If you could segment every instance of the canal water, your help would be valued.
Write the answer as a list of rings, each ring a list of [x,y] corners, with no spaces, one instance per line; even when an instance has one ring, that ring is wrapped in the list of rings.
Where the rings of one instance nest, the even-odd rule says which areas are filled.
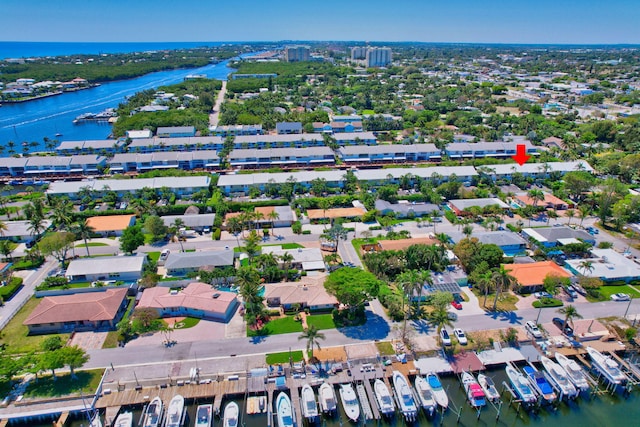
[[[502,406],[499,419],[496,419],[497,409],[491,406],[485,407],[478,418],[476,412],[468,405],[464,392],[455,376],[443,376],[442,380],[443,386],[447,388],[450,399],[456,407],[462,408],[459,423],[457,423],[457,412],[451,407],[443,416],[439,415],[429,420],[421,411],[419,419],[414,423],[407,424],[401,416],[397,415],[392,420],[370,421],[365,424],[361,422],[357,425],[364,425],[385,427],[396,426],[428,426],[433,425],[456,426],[499,426],[510,427],[527,426],[536,427],[546,424],[552,426],[584,427],[635,426],[640,425],[640,389],[625,397],[621,393],[613,394],[601,394],[591,397],[584,395],[573,402],[560,404],[555,408],[543,407],[534,413],[528,413],[523,410],[518,412],[515,405],[509,406],[508,393],[502,393],[503,399],[507,399]],[[234,399],[244,415],[239,424],[240,427],[265,427],[267,423],[266,415],[247,415],[243,398]],[[324,418],[314,425],[326,427],[344,427],[357,424],[349,422],[340,405],[340,413],[332,419]],[[203,400],[196,402],[188,402],[188,423],[184,426],[193,426],[197,404],[212,403]],[[489,374],[502,391],[502,381],[508,381],[503,370],[491,370]],[[88,423],[84,420],[74,420],[66,424],[71,427],[86,427]],[[143,408],[133,408],[136,426]],[[31,427],[51,427],[51,421],[39,424],[29,423]],[[222,420],[215,417],[213,425],[217,427],[222,426]],[[306,426],[306,422],[299,423],[298,427]],[[274,419],[272,426],[277,427]],[[228,401],[223,402],[222,409]],[[175,392],[180,392],[177,386]],[[13,427],[18,424],[9,424]]]
[[[15,145],[14,150],[18,153],[22,153],[22,142],[37,142],[38,146],[29,148],[31,152],[44,150],[44,138],[63,140],[81,140],[104,139],[111,134],[111,126],[105,123],[90,122],[73,125],[74,118],[83,113],[97,113],[109,108],[115,108],[128,97],[140,91],[181,82],[188,74],[203,74],[210,78],[226,80],[229,73],[235,71],[228,67],[229,61],[223,61],[216,64],[210,64],[201,68],[175,70],[152,73],[133,79],[103,83],[97,87],[17,104],[3,104],[0,108],[0,145],[7,146],[8,141],[13,141]],[[6,149],[2,156],[9,156]]]

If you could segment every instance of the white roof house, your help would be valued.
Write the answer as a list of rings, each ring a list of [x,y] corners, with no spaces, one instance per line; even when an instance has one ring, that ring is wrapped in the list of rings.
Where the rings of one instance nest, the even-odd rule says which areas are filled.
[[[131,256],[116,256],[89,258],[72,260],[67,269],[65,275],[69,281],[119,280],[127,281],[139,279],[142,275],[143,269],[146,262],[146,255],[142,254]]]
[[[263,253],[270,253],[276,256],[280,257],[286,253],[289,253],[293,258],[292,264],[301,268],[306,271],[319,270],[325,270],[325,265],[321,250],[318,248],[282,249],[281,246],[265,246],[261,248]]]
[[[136,179],[116,179],[71,181],[67,182],[63,181],[54,181],[50,185],[46,193],[55,196],[59,196],[66,195],[72,198],[76,197],[78,192],[83,188],[87,187],[92,190],[100,192],[106,189],[120,193],[132,192],[145,188],[159,189],[165,186],[179,195],[190,194],[199,190],[208,188],[210,181],[210,176],[190,176],[186,177],[168,177]]]
[[[633,260],[626,257],[612,249],[591,249],[591,252],[595,257],[584,260],[580,259],[566,261],[566,265],[569,270],[575,274],[581,274],[590,277],[597,277],[605,281],[621,280],[628,282],[640,279],[640,265]],[[584,269],[580,267],[585,260],[591,262],[591,269]]]

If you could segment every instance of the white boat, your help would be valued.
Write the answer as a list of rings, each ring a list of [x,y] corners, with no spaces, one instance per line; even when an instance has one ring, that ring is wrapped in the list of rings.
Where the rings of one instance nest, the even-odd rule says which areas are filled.
[[[204,405],[200,405],[197,407],[196,414],[195,427],[211,427],[213,404],[206,404]]]
[[[433,393],[434,397],[436,401],[441,407],[445,409],[448,407],[449,401],[448,397],[436,373],[429,373],[427,376],[427,382]]]
[[[463,372],[461,378],[462,383],[470,403],[474,408],[482,407],[486,405],[486,397],[484,392],[482,388],[478,382],[471,373],[467,372]]]
[[[184,397],[178,394],[173,397],[168,405],[165,420],[164,427],[181,427],[183,422],[184,402]]]
[[[163,408],[163,404],[160,397],[155,397],[149,404],[146,408],[142,416],[142,420],[141,427],[156,427],[160,426],[160,422],[162,417]]]
[[[491,401],[500,401],[500,394],[495,385],[492,379],[488,376],[481,373],[478,376],[478,382],[484,392],[486,397]]]
[[[390,391],[386,384],[380,379],[376,379],[374,383],[374,392],[380,411],[383,415],[392,415],[395,411],[395,405]]]
[[[581,391],[587,391],[590,389],[590,385],[587,379],[586,373],[577,362],[571,359],[560,353],[555,353],[555,357],[558,364],[562,367],[573,384]]]
[[[606,356],[597,350],[591,347],[587,347],[587,351],[593,362],[595,368],[610,382],[617,385],[627,381],[626,375],[621,371],[618,363],[609,356]]]
[[[319,398],[321,410],[325,413],[333,413],[336,409],[337,403],[336,405],[337,400],[333,386],[325,382],[319,387]]]
[[[418,375],[415,378],[414,384],[417,394],[419,400],[422,407],[430,417],[434,413],[437,405],[434,394],[426,379],[423,377]]]
[[[286,393],[280,392],[277,397],[276,402],[276,409],[278,424],[279,427],[294,427],[293,416],[293,412],[290,398]]]
[[[238,424],[239,413],[239,409],[238,405],[234,402],[229,402],[225,407],[223,415],[223,427],[236,427]]]
[[[102,422],[98,413],[96,412],[92,419],[90,421],[89,427],[103,427],[103,426]]]
[[[317,401],[316,403],[315,395],[313,390],[309,384],[305,384],[301,390],[302,410],[304,417],[310,420],[314,419],[319,415]]]
[[[561,397],[575,397],[578,393],[578,392],[572,382],[570,381],[565,372],[559,364],[544,356],[540,356],[540,360],[544,368],[547,372],[551,380],[561,393]]]
[[[531,387],[548,403],[552,403],[556,401],[558,397],[552,385],[543,371],[538,370],[531,366],[524,366],[523,370],[526,376],[529,380]]]
[[[412,422],[416,418],[418,409],[412,392],[408,382],[404,375],[398,371],[393,371],[393,383],[397,399],[400,409],[407,420]]]
[[[360,415],[360,409],[356,394],[351,384],[342,384],[340,388],[340,394],[343,408],[348,418],[352,421],[356,422]]]
[[[124,413],[119,414],[116,419],[113,425],[113,427],[132,427],[133,423],[133,413],[131,412],[122,412]]]
[[[535,403],[537,399],[535,394],[529,385],[527,378],[523,374],[519,372],[511,365],[507,365],[505,369],[507,375],[516,394],[524,403],[529,404]]]

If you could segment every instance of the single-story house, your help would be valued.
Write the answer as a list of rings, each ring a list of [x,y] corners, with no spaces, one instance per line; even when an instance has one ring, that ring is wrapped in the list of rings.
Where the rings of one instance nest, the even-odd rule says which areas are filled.
[[[526,228],[522,230],[523,236],[545,247],[552,247],[557,246],[567,239],[575,239],[583,241],[592,245],[595,245],[595,238],[587,232],[569,227],[565,226],[555,227]]]
[[[291,268],[307,271],[325,271],[325,265],[321,250],[318,248],[307,248],[287,249],[283,249],[279,246],[264,246],[262,249],[262,253],[270,253],[277,257],[281,268],[284,264],[279,258],[288,253],[292,256],[292,260],[290,264]]]
[[[399,218],[428,216],[436,212],[437,216],[441,216],[441,209],[439,205],[428,203],[412,203],[405,201],[401,201],[398,203],[392,203],[379,199],[375,201],[375,209],[384,215],[393,213]]]
[[[232,266],[234,262],[234,255],[233,251],[229,249],[214,251],[182,252],[174,252],[170,253],[165,262],[164,266],[169,276],[181,276],[186,274],[204,269],[210,269],[218,267]]]
[[[328,294],[322,283],[292,282],[285,282],[287,283],[265,284],[265,299],[269,307],[281,307],[286,310],[290,309],[297,304],[302,308],[308,308],[312,311],[317,310],[327,310],[339,307],[336,297]]]
[[[216,214],[194,214],[190,215],[172,215],[162,216],[161,218],[166,226],[171,227],[176,220],[181,220],[185,228],[190,229],[197,231],[203,231],[206,227],[211,228],[215,219]]]
[[[537,289],[542,288],[544,280],[547,276],[570,277],[573,275],[552,261],[542,261],[540,262],[517,264],[507,264],[503,265],[510,275],[514,277],[521,287],[521,290],[525,292],[532,292]]]
[[[494,244],[498,246],[502,249],[506,256],[513,256],[517,254],[520,254],[526,251],[526,240],[518,234],[506,230],[504,231],[480,232],[474,232],[471,237],[479,239],[477,240],[484,244]],[[457,232],[450,232],[449,235],[454,243],[457,243],[467,237],[463,233]]]
[[[334,219],[337,218],[355,218],[362,217],[366,212],[365,208],[359,207],[351,207],[349,208],[335,208],[323,210],[324,209],[308,209],[307,212],[308,218],[311,220]]]
[[[29,221],[5,221],[6,228],[0,236],[0,239],[10,240],[14,242],[20,243],[33,242],[43,234],[52,224],[50,220],[43,220],[43,230],[38,234],[32,234],[31,225]]]
[[[70,262],[65,274],[66,278],[71,282],[97,281],[112,280],[127,282],[135,282],[141,278],[146,261],[146,255],[142,254],[131,256],[116,256],[76,259]]]
[[[415,238],[392,240],[379,240],[375,243],[371,244],[362,244],[362,252],[370,252],[374,251],[376,252],[390,250],[397,251],[406,250],[410,246],[418,244],[433,245],[441,243],[437,239],[429,237],[423,237],[419,238]]]
[[[127,308],[127,288],[107,289],[103,291],[86,293],[79,293],[68,295],[45,297],[22,324],[28,326],[30,334],[63,333],[78,331],[93,331],[113,329],[122,317]]]
[[[87,218],[87,225],[93,228],[94,232],[100,234],[105,237],[110,236],[121,236],[124,229],[135,224],[136,220],[136,215],[109,215],[105,216],[98,216]]]
[[[640,280],[640,265],[634,260],[628,258],[612,249],[594,249],[589,250],[593,254],[592,258],[586,259],[570,260],[566,261],[566,267],[575,274],[580,274],[589,277],[597,277],[606,282],[617,281],[623,281],[628,283],[636,280]]]
[[[514,196],[513,201],[520,206],[537,206],[544,207],[548,209],[566,210],[575,206],[571,203],[568,203],[557,197],[548,193],[544,193],[544,201],[537,201],[533,199],[527,194],[520,194]]]
[[[254,207],[254,213],[262,215],[260,219],[251,221],[252,226],[259,228],[271,227],[275,228],[288,227],[292,225],[295,220],[295,215],[289,205],[285,206],[274,206]],[[225,215],[225,225],[230,218],[242,216],[242,212],[233,212]],[[272,214],[275,212],[276,215]]]
[[[136,308],[149,308],[157,310],[160,317],[170,317],[185,316],[224,322],[230,321],[238,306],[237,294],[230,292],[226,292],[217,290],[209,284],[194,281],[182,290],[175,290],[165,287],[157,287],[145,289]]]
[[[507,209],[510,207],[501,200],[497,198],[479,198],[477,199],[454,199],[449,201],[448,206],[458,215],[470,208],[470,207],[475,206],[481,208],[485,208],[489,206],[496,205],[502,209]]]

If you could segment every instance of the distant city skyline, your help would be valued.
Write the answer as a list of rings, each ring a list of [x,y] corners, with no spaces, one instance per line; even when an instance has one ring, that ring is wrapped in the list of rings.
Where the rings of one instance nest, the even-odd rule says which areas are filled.
[[[74,0],[55,2],[47,0],[2,0],[3,24],[0,28],[0,41],[110,42],[231,41],[326,40],[416,41],[421,42],[545,44],[640,44],[640,6],[636,0],[545,0],[518,2],[503,0],[455,0],[448,2],[397,0],[392,2],[383,0],[367,0],[309,2],[246,0],[240,3],[234,2],[147,0],[98,2]]]

